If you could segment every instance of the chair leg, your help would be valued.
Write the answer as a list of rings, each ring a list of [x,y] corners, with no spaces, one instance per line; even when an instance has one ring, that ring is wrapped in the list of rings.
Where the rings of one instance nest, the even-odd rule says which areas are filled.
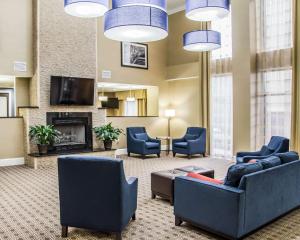
[[[142,155],[142,159],[145,159],[147,157],[144,155]]]
[[[128,152],[128,157],[130,157],[130,152]]]
[[[180,226],[182,223],[183,222],[179,217],[175,216],[175,226]]]
[[[203,153],[203,157],[205,158],[206,157],[206,153]]]
[[[116,233],[116,238],[114,239],[118,240],[122,240],[122,233],[120,232],[121,233]]]
[[[190,153],[188,156],[188,159],[191,159],[192,155]]]
[[[135,221],[136,219],[136,213],[134,213],[132,217],[132,220]]]
[[[173,151],[173,157],[177,156],[176,155],[175,151],[174,153]]]
[[[61,237],[63,238],[67,238],[68,236],[68,226],[62,226]]]
[[[160,158],[160,154],[157,154],[158,158]]]

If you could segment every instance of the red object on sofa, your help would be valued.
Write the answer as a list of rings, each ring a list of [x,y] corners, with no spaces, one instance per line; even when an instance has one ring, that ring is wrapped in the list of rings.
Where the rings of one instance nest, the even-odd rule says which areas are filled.
[[[258,161],[254,159],[251,160],[247,163],[256,163]]]
[[[190,172],[187,176],[193,178],[198,179],[200,180],[209,182],[217,184],[223,184],[223,181],[207,177],[203,175]]]

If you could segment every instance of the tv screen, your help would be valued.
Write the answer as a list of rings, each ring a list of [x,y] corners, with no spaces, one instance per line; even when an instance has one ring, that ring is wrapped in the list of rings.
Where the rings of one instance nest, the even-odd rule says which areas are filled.
[[[51,105],[94,105],[94,79],[82,78],[67,77],[57,76],[52,76],[51,79],[50,102]]]
[[[118,98],[108,98],[108,101],[102,101],[101,103],[103,108],[116,109],[120,108],[119,107],[119,103]]]

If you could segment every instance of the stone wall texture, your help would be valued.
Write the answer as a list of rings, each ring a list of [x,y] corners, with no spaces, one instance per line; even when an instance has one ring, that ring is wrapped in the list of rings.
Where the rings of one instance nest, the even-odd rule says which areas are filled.
[[[28,130],[29,126],[37,124],[46,124],[46,112],[93,112],[93,126],[98,126],[104,124],[106,120],[106,114],[104,110],[97,109],[96,105],[92,106],[50,106],[50,79],[52,75],[57,76],[69,76],[95,79],[96,85],[97,55],[97,24],[96,19],[84,19],[71,16],[64,12],[64,1],[60,0],[33,0],[34,10],[34,65],[35,73],[31,85],[31,104],[37,105],[39,108],[32,109],[30,108],[21,110],[25,123],[25,139],[26,144],[25,148],[28,154],[36,151],[36,146],[28,141]],[[94,137],[94,149],[100,146]],[[95,103],[97,94],[95,85]]]

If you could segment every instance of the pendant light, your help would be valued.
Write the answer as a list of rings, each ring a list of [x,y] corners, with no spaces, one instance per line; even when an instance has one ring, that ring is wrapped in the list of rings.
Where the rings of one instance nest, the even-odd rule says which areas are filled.
[[[199,31],[195,31],[189,32],[184,34],[183,39],[183,41],[184,49],[188,51],[198,52],[211,51],[217,49],[221,47],[221,35],[219,32],[210,30],[197,30]]]
[[[104,34],[107,38],[118,41],[131,42],[149,42],[161,40],[168,36],[168,17],[167,13],[163,10],[159,8],[155,7],[138,5],[132,5],[128,6],[124,6],[112,9],[105,14],[104,21]]]
[[[102,87],[102,94],[103,95],[99,96],[99,101],[102,102],[107,102],[108,101],[108,97],[104,95],[104,87]]]
[[[66,13],[73,16],[85,18],[90,18],[99,17],[104,15],[104,13],[108,11],[108,0],[64,0],[64,8]]]
[[[155,7],[160,9],[164,11],[166,11],[166,0],[113,0],[112,2],[112,6],[113,8],[117,8],[125,6],[133,6],[131,5],[140,6],[144,6]]]
[[[210,21],[227,16],[230,10],[230,0],[186,0],[186,17],[192,20],[197,21]]]

